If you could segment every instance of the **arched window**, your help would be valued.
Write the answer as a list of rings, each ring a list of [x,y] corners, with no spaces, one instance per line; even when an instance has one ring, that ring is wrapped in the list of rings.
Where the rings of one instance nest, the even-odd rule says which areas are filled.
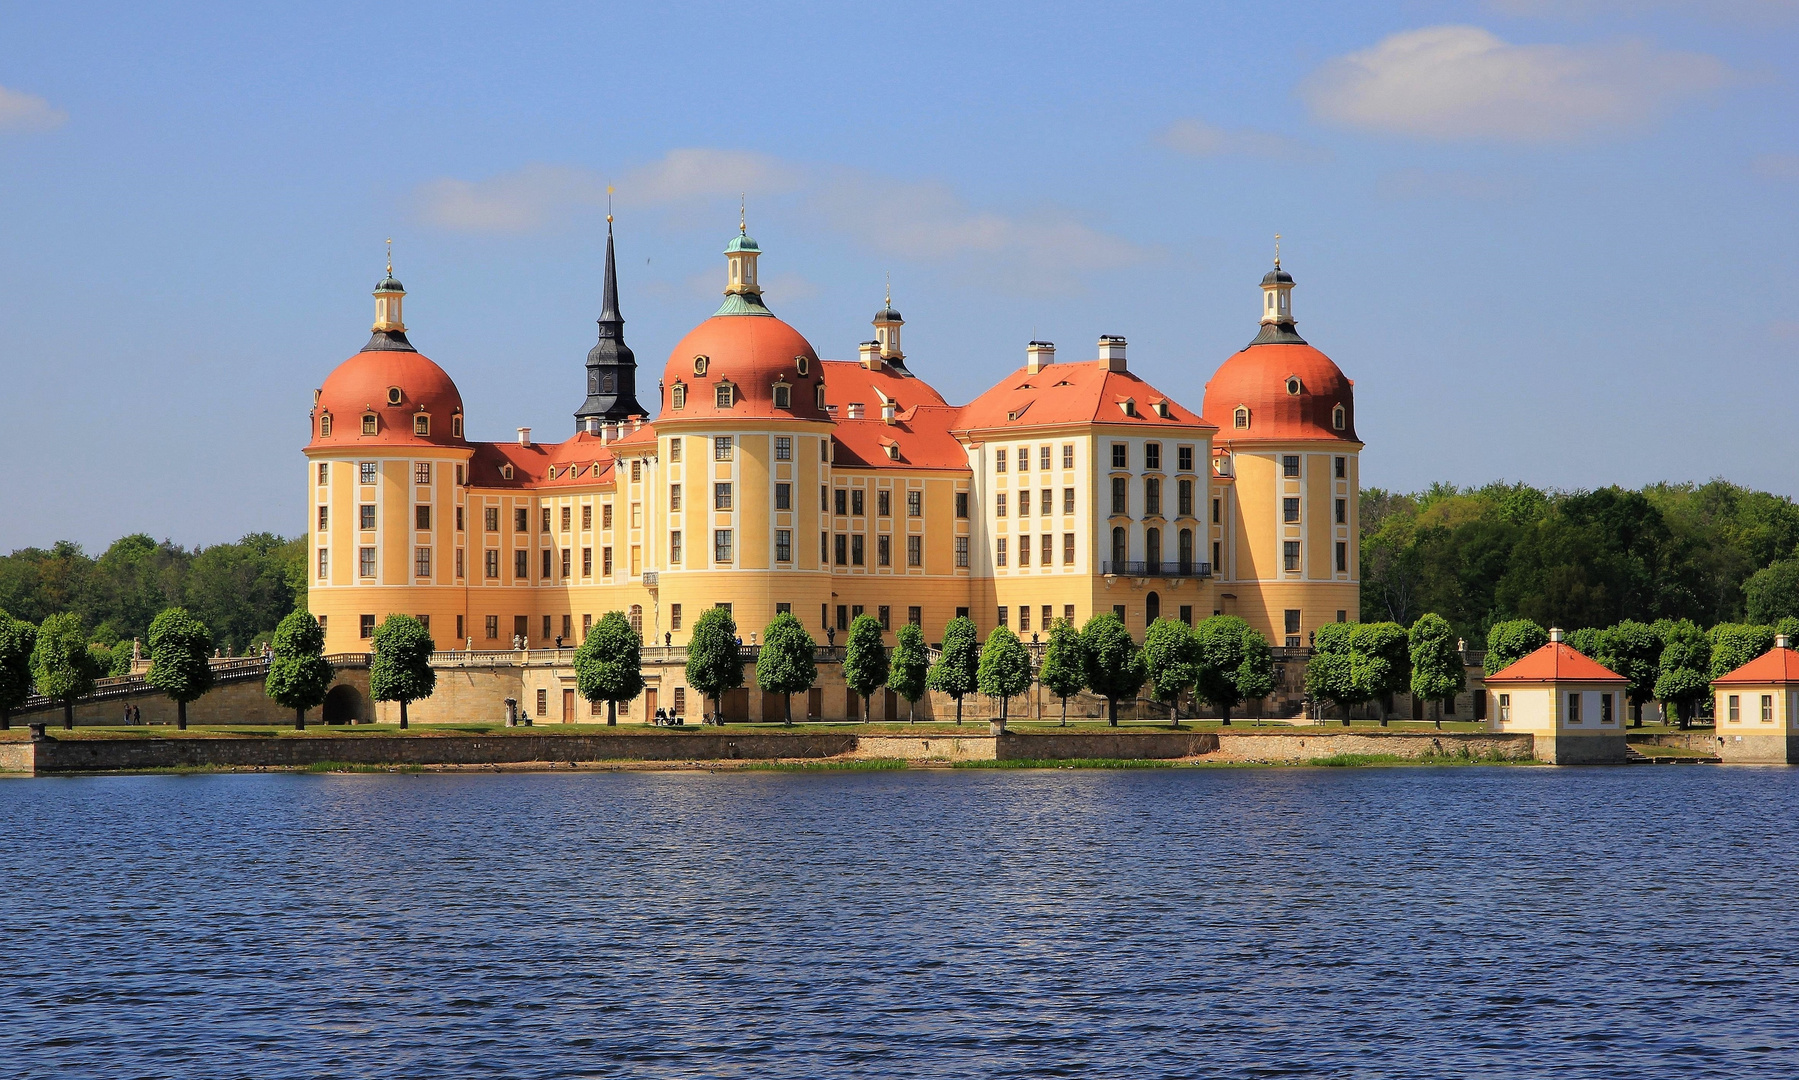
[[[1183,529],[1179,531],[1178,544],[1178,557],[1180,565],[1180,572],[1184,575],[1191,574],[1194,557],[1194,536],[1191,529]]]
[[[1152,623],[1160,617],[1160,600],[1158,592],[1152,591],[1145,596],[1145,615],[1146,623]]]
[[[1127,542],[1126,530],[1121,526],[1112,528],[1112,572],[1117,573],[1126,559],[1128,549]]]
[[[366,413],[362,418],[361,433],[366,436],[371,436],[377,434],[378,426],[377,416],[373,413]]]
[[[632,629],[641,640],[643,628],[643,609],[641,604],[633,604],[629,611],[629,621]]]
[[[826,392],[824,384],[822,382],[816,385],[816,407],[821,411],[826,408]]]
[[[791,409],[791,388],[789,384],[781,382],[773,385],[773,403],[776,408],[785,409]]]
[[[1146,530],[1146,560],[1152,573],[1159,568],[1161,560],[1161,544],[1162,534],[1158,528],[1152,527]]]
[[[1343,405],[1339,403],[1334,408],[1332,414],[1332,424],[1334,429],[1343,431],[1346,427],[1346,411]]]
[[[430,422],[428,414],[422,412],[414,415],[414,421],[413,425],[415,435],[420,436],[428,436],[430,432]]]
[[[614,377],[611,373],[607,373],[602,376],[601,384],[602,388],[601,393],[610,394],[614,392]]]
[[[461,438],[463,433],[462,415],[457,414],[452,417],[452,433],[454,437]]]
[[[1250,413],[1247,407],[1239,405],[1235,410],[1233,417],[1233,426],[1237,429],[1248,429],[1250,426]]]
[[[672,408],[677,410],[684,409],[686,398],[686,388],[683,383],[677,382],[672,390]]]
[[[319,433],[320,437],[329,437],[332,433],[332,419],[330,413],[322,413],[319,419]]]

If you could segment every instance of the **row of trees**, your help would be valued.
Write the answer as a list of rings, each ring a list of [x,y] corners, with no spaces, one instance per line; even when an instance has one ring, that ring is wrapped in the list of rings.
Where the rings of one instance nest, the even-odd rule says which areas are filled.
[[[1421,616],[1409,630],[1395,622],[1339,623],[1322,625],[1314,635],[1314,653],[1308,663],[1305,680],[1307,696],[1314,702],[1329,702],[1343,711],[1343,723],[1347,726],[1352,708],[1405,691],[1423,701],[1449,701],[1466,688],[1466,677],[1456,636],[1448,621],[1433,613]]]
[[[1609,626],[1624,621],[1690,620],[1703,626],[1742,621],[1765,624],[1799,614],[1799,504],[1783,497],[1714,480],[1704,485],[1653,484],[1636,491],[1613,487],[1581,492],[1556,492],[1507,483],[1469,489],[1440,484],[1412,495],[1367,488],[1361,495],[1362,620],[1411,624],[1424,612],[1437,612],[1465,640],[1480,641],[1495,623],[1517,619],[1562,626]]]

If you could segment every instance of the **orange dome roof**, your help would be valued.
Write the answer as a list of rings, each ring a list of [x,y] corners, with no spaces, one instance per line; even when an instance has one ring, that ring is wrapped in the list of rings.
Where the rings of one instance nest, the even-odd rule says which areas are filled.
[[[318,394],[313,412],[313,438],[307,449],[374,446],[466,446],[458,427],[463,405],[456,385],[442,368],[424,356],[409,350],[364,351],[343,362],[328,376]],[[372,413],[376,420],[374,434],[364,434],[364,416]],[[425,434],[417,434],[415,417],[422,413],[428,417]],[[321,433],[329,416],[329,435]]]
[[[1354,429],[1353,384],[1329,357],[1308,344],[1294,343],[1251,344],[1228,359],[1205,386],[1203,416],[1219,427],[1219,441],[1248,442],[1325,440],[1359,442]],[[1248,408],[1247,428],[1235,424],[1238,407]],[[1335,422],[1337,405],[1343,408],[1341,428]]]
[[[661,421],[723,418],[825,420],[829,415],[818,406],[817,386],[823,381],[824,371],[813,346],[797,331],[773,315],[714,315],[688,333],[672,350],[663,375]],[[788,384],[790,408],[776,408],[773,389],[778,381]],[[728,381],[733,387],[730,407],[718,406],[718,386]]]

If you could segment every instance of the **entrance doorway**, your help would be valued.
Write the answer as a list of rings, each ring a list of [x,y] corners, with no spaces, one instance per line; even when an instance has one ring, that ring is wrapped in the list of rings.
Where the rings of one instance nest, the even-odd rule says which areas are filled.
[[[562,694],[562,723],[570,724],[575,722],[575,689],[563,689]]]

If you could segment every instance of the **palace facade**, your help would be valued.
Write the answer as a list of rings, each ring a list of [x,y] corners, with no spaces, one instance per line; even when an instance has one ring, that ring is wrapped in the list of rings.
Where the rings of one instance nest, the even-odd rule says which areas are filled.
[[[729,605],[746,643],[780,610],[800,616],[822,643],[866,612],[890,631],[912,620],[935,642],[949,618],[966,614],[985,632],[1003,624],[1026,636],[1113,609],[1136,635],[1159,616],[1193,621],[1218,612],[1241,615],[1277,645],[1303,645],[1319,623],[1358,618],[1358,455],[1352,381],[1294,330],[1291,276],[1277,265],[1263,278],[1260,332],[1214,372],[1197,413],[1130,371],[1124,337],[1100,336],[1093,359],[1061,360],[1050,342],[1029,342],[1023,361],[969,404],[948,404],[901,349],[902,316],[887,303],[855,360],[822,359],[804,335],[769,311],[758,283],[759,246],[742,231],[727,245],[724,304],[671,349],[649,409],[640,401],[635,355],[624,345],[610,222],[598,340],[586,361],[586,390],[572,437],[546,444],[521,427],[514,442],[472,442],[455,381],[411,345],[402,315],[405,291],[390,270],[375,290],[375,323],[367,346],[334,369],[314,395],[305,481],[311,552],[309,607],[325,627],[328,652],[367,651],[375,625],[395,611],[425,619],[440,648],[504,649],[575,644],[606,611],[624,610],[649,642],[681,644],[703,608]]]

